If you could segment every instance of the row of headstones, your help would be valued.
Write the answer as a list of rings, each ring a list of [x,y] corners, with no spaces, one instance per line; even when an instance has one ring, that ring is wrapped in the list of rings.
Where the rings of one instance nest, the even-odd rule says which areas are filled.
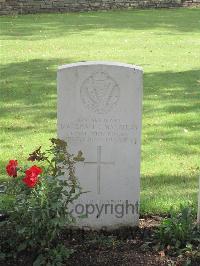
[[[68,142],[72,153],[82,150],[84,154],[85,161],[79,164],[76,170],[82,187],[86,192],[72,205],[72,212],[76,217],[83,216],[88,217],[83,219],[77,219],[77,226],[82,227],[88,227],[94,229],[106,228],[111,229],[123,226],[136,226],[139,222],[140,175],[141,120],[142,114],[142,104],[143,72],[141,68],[133,65],[108,62],[83,62],[61,66],[58,71],[58,137]]]

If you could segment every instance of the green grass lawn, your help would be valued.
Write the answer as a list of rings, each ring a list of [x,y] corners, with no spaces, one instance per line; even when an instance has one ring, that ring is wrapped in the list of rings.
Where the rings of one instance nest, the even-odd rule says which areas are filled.
[[[200,9],[162,9],[160,10],[143,10],[79,13],[73,14],[42,14],[11,17],[7,16],[0,18],[1,40],[0,52],[1,66],[0,107],[0,169],[1,180],[5,179],[5,165],[9,159],[17,159],[22,163],[26,157],[28,153],[40,145],[46,146],[49,138],[56,136],[56,103],[57,99],[56,86],[56,72],[59,65],[80,61],[91,60],[107,60],[124,62],[142,66],[144,70],[143,128],[142,137],[142,166],[141,171],[142,177],[141,206],[142,212],[164,213],[172,206],[179,207],[180,203],[191,201],[197,206],[197,198],[198,180],[200,161]]]

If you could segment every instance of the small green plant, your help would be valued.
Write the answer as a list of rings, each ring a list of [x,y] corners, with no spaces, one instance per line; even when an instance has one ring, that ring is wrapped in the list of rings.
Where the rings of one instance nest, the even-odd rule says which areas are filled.
[[[73,253],[74,252],[73,249],[66,249],[65,245],[59,244],[55,247],[50,249],[46,249],[45,252],[45,253],[39,255],[35,261],[34,260],[33,266],[43,265],[54,266],[62,266],[64,261],[65,263],[66,261]],[[48,257],[48,261],[47,263],[47,259]]]
[[[198,227],[196,223],[196,218],[194,210],[191,205],[187,206],[180,205],[180,212],[177,213],[174,209],[171,209],[170,218],[164,219],[156,232],[156,238],[158,239],[159,243],[154,246],[154,249],[159,250],[164,250],[166,254],[179,256],[182,257],[185,262],[184,266],[185,265],[193,265],[193,263],[200,263],[200,252],[199,254],[200,246],[200,232]]]
[[[12,208],[8,211],[9,219],[0,225],[7,228],[7,233],[10,232],[10,237],[6,241],[6,245],[13,251],[11,256],[17,258],[21,252],[25,251],[34,254],[33,259],[33,265],[62,265],[62,261],[68,257],[73,252],[56,242],[63,227],[74,222],[74,218],[70,212],[69,205],[81,195],[82,191],[75,174],[75,162],[84,160],[80,151],[76,156],[72,155],[68,152],[66,142],[59,139],[51,139],[51,145],[49,149],[43,152],[40,147],[29,155],[28,162],[32,164],[37,161],[37,165],[29,165],[24,167],[18,166],[17,160],[11,160],[6,167],[7,174],[13,178],[7,184],[6,193],[14,198]],[[5,253],[2,253],[2,257],[5,257]]]
[[[191,206],[184,207],[182,204],[180,207],[180,212],[178,213],[173,209],[171,209],[170,215],[171,217],[164,220],[161,224],[157,233],[157,235],[161,242],[162,243],[166,245],[171,245],[177,247],[177,248],[185,246],[187,242],[191,240],[193,238],[194,228],[195,227],[194,222],[195,219],[193,209]]]
[[[111,236],[97,235],[98,236],[94,237],[90,240],[88,240],[88,243],[94,246],[105,247],[116,247],[120,245],[120,241],[118,240],[117,239],[115,236]]]

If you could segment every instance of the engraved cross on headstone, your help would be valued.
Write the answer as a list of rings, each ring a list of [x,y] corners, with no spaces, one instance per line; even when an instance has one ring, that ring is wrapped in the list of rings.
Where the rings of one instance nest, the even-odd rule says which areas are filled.
[[[106,165],[110,164],[114,165],[114,162],[109,162],[101,161],[101,154],[102,148],[101,146],[97,146],[97,161],[85,161],[84,164],[97,164],[97,193],[100,194],[101,188],[100,182],[101,176],[101,166],[102,164]]]

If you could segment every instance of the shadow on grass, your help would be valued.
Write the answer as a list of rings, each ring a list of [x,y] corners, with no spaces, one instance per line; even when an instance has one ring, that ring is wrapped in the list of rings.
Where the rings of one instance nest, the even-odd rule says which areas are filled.
[[[33,122],[33,124],[28,126],[22,125],[12,128],[12,125],[3,128],[6,131],[14,130],[12,131],[25,131],[32,128],[38,122],[45,122],[45,119],[56,119],[56,102],[57,98],[56,77],[56,66],[65,63],[69,63],[70,59],[63,59],[42,60],[36,59],[26,62],[14,63],[5,65],[1,67],[1,79],[0,96],[1,94],[0,103],[0,112],[2,117],[7,118],[18,118],[21,116],[27,116],[29,121]]]
[[[0,109],[1,115],[10,117],[12,113],[18,113],[22,107],[27,114],[39,112],[38,116],[45,115],[44,110],[48,111],[48,118],[55,118],[55,109],[57,97],[56,86],[56,72],[59,65],[71,63],[72,59],[65,59],[55,58],[47,60],[36,59],[25,62],[7,64],[1,67],[1,85],[0,89],[1,95],[0,102],[2,102]],[[175,72],[164,72],[146,73],[144,76],[144,116],[151,117],[155,112],[159,112],[159,117],[162,113],[171,114],[180,114],[197,113],[200,109],[200,70],[189,70],[191,71]],[[192,121],[188,118],[187,125],[185,125],[185,121],[168,121],[168,126],[187,126],[191,129],[196,130],[199,124],[198,121]],[[35,117],[38,119],[41,117]]]
[[[198,179],[197,170],[196,172],[195,170],[194,175],[190,176],[182,175],[168,175],[162,174],[154,176],[143,175],[143,180],[145,180],[145,185],[144,189],[148,189],[148,185],[150,184],[157,190],[163,190],[163,189],[167,191],[167,187],[169,186],[171,188],[176,187],[178,182],[180,185],[180,187],[184,187],[188,189],[191,189],[195,187],[198,183]],[[191,187],[188,187],[188,182],[190,183]],[[195,193],[194,191],[191,193]]]
[[[199,69],[181,72],[164,72],[146,73],[144,76],[144,110],[143,115],[146,122],[143,125],[143,130],[147,136],[149,141],[158,141],[161,136],[165,141],[174,143],[178,142],[182,131],[186,129],[190,133],[195,133],[195,135],[189,134],[185,138],[186,143],[195,145],[199,144],[198,136],[199,124],[198,113],[200,110],[200,85],[199,81],[200,73]],[[36,123],[44,124],[48,121],[55,121],[56,117],[56,103],[57,99],[56,78],[56,72],[58,65],[66,64],[72,61],[71,59],[63,59],[55,58],[50,60],[44,60],[40,59],[17,63],[8,64],[1,67],[1,73],[0,102],[0,111],[2,119],[11,119],[16,120],[22,117],[27,117],[28,125],[19,124],[14,126],[6,123],[1,127],[4,132],[20,132],[24,134],[33,129]],[[181,153],[184,149],[183,147],[179,152]]]
[[[152,30],[156,28],[161,28],[166,30],[162,33],[166,35],[168,30],[170,35],[184,32],[200,32],[200,23],[199,19],[200,11],[199,9],[160,9],[158,10],[153,9],[149,10],[116,11],[106,12],[98,12],[80,13],[72,14],[74,13],[56,14],[40,14],[11,17],[1,17],[1,33],[4,39],[28,39],[32,40],[53,38],[71,34],[81,34],[82,31],[99,30],[117,31],[126,30],[132,31],[139,30]]]
[[[200,70],[189,70],[191,71],[175,72],[170,72],[168,71],[164,72],[148,73],[144,75],[144,88],[143,127],[143,145],[149,144],[150,145],[157,142],[157,147],[161,144],[164,144],[168,152],[175,155],[193,154],[197,154],[200,143],[200,125],[199,121],[200,105],[200,83],[199,79],[200,75]],[[162,153],[163,145],[160,145],[160,151]]]
[[[144,82],[145,98],[144,111],[147,116],[150,111],[145,109],[145,107],[148,109],[152,107],[151,111],[163,111],[163,110],[167,113],[182,113],[195,112],[200,109],[199,103],[200,95],[200,69],[191,70],[180,72],[172,72],[168,71],[162,72],[157,72],[144,74]],[[162,99],[162,105],[158,104]]]

